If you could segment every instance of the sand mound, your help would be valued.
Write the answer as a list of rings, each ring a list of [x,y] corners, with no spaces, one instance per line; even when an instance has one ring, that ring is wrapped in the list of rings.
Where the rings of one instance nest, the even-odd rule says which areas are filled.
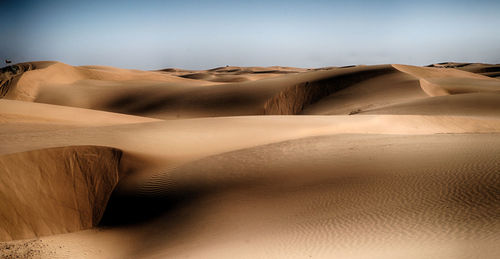
[[[68,147],[46,149],[0,156],[0,219],[0,240],[24,239],[39,236],[58,234],[90,228],[99,223],[110,195],[115,185],[118,181],[118,166],[121,155],[120,151],[110,148],[90,146]]]
[[[392,65],[397,69],[401,71],[412,75],[420,79],[422,90],[430,96],[438,96],[454,94],[480,92],[491,92],[500,91],[500,80],[499,80],[482,75],[471,73],[451,68],[416,67],[415,66],[399,65]]]

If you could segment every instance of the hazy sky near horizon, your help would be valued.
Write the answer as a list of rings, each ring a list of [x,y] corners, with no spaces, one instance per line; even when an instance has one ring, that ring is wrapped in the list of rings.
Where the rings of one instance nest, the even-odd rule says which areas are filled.
[[[152,69],[171,67],[194,69],[203,69],[227,65],[250,66],[254,65],[267,66],[275,65],[305,67],[314,67],[361,64],[399,63],[421,65],[446,61],[500,63],[500,1],[485,0],[397,1],[337,1],[333,0],[289,1],[258,0],[240,1],[217,0],[147,1],[86,1],[54,0],[38,1],[16,0],[0,0],[0,59],[10,58],[15,62],[42,60],[55,60],[74,65],[107,65],[125,68]]]

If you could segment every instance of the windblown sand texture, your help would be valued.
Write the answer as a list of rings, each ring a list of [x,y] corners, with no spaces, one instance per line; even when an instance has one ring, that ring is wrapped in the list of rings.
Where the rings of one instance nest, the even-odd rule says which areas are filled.
[[[0,258],[500,258],[500,65],[468,63],[443,63],[422,67],[403,65],[354,66],[311,69],[284,67],[223,67],[200,71],[169,68],[153,71],[131,70],[100,66],[72,66],[57,62],[31,62],[1,68],[0,81]]]

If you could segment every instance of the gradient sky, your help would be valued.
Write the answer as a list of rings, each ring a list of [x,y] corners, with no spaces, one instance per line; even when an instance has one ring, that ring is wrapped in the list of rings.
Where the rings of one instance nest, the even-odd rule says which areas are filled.
[[[267,66],[276,65],[306,67],[314,67],[363,64],[399,63],[421,65],[446,61],[500,63],[500,1],[473,0],[409,1],[326,1],[320,0],[260,1],[193,0],[171,1],[74,1],[69,0],[51,1],[0,0],[0,59],[10,58],[15,62],[42,60],[54,60],[73,65],[107,65],[125,68],[152,69],[171,67],[203,69],[227,65],[250,66],[254,65]]]

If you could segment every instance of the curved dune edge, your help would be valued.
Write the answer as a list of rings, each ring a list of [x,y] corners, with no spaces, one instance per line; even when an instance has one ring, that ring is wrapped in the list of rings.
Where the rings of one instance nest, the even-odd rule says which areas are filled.
[[[429,98],[427,94],[423,92],[418,79],[408,74],[392,68],[392,72],[375,76],[367,79],[331,94],[306,108],[299,114],[304,115],[352,115],[376,108],[392,104],[407,102],[412,100]]]
[[[271,98],[266,101],[264,105],[264,115],[293,115],[298,114],[303,111],[306,107],[328,96],[333,93],[355,84],[373,77],[388,73],[393,71],[393,67],[381,65],[383,66],[361,67],[346,68],[342,70],[336,70],[337,73],[329,77],[328,78],[304,82],[290,86],[278,92]]]
[[[426,94],[432,97],[437,96],[441,96],[450,95],[451,93],[442,87],[438,84],[432,83],[425,79],[420,79],[419,81],[422,89]]]
[[[407,73],[420,79],[420,84],[423,91],[430,96],[441,96],[453,94],[471,93],[478,92],[500,92],[500,80],[482,75],[451,68],[420,67],[396,64],[392,66],[402,72]]]
[[[95,146],[71,146],[67,147],[54,148],[4,155],[0,156],[0,229],[0,241],[22,239],[71,232],[91,228],[99,223],[109,198],[119,178],[118,168],[121,156],[121,151],[112,148]]]

